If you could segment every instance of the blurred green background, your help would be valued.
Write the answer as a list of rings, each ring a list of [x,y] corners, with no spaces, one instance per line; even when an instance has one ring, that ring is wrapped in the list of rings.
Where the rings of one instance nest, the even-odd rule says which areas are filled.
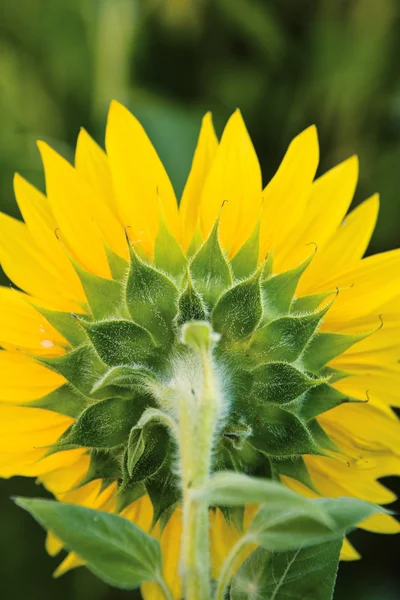
[[[35,141],[44,138],[70,159],[80,126],[84,126],[102,144],[108,102],[114,97],[129,106],[145,125],[171,175],[176,191],[180,194],[189,168],[202,114],[211,108],[219,133],[230,114],[238,105],[242,110],[260,158],[265,180],[273,174],[291,138],[313,122],[318,126],[322,151],[321,172],[355,152],[361,159],[361,177],[355,204],[378,190],[381,194],[381,214],[370,250],[376,252],[400,246],[400,78],[398,58],[400,54],[400,4],[399,0],[168,0],[0,0],[0,209],[18,216],[12,192],[12,176],[16,170],[43,189],[43,176]],[[17,478],[0,482],[0,591],[2,600],[55,598],[62,600],[113,600],[136,597],[104,586],[82,568],[56,581],[49,576],[59,560],[48,558],[43,547],[44,533],[28,516],[17,509],[8,498],[12,495],[45,495],[32,481]],[[359,532],[351,537],[365,557],[361,562],[341,565],[335,600],[394,600],[399,597],[398,568],[398,539]],[[386,482],[394,490],[394,479]]]

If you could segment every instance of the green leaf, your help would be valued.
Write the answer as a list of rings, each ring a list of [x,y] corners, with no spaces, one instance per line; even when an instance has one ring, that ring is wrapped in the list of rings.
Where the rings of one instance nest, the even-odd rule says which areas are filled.
[[[222,437],[229,439],[233,447],[239,449],[243,447],[247,440],[251,435],[252,429],[249,425],[239,422],[234,422],[231,418],[230,422],[225,425],[221,433]]]
[[[320,450],[319,444],[310,431],[309,424],[306,425],[303,421],[294,414],[275,405],[270,404],[268,405],[259,405],[256,410],[254,418],[252,422],[253,430],[252,436],[249,440],[252,445],[258,450],[269,457],[284,458],[294,457],[304,454],[326,454]]]
[[[342,452],[340,449],[331,439],[319,423],[317,419],[313,419],[307,422],[307,427],[310,434],[320,448],[324,448],[330,451],[342,454]]]
[[[297,457],[293,457],[286,459],[270,459],[273,476],[279,479],[280,475],[286,476],[296,480],[302,483],[315,492],[318,492],[311,478],[303,457],[299,456]]]
[[[57,413],[76,418],[88,405],[87,400],[82,395],[78,394],[67,384],[66,384],[41,398],[23,405],[35,408],[39,408],[52,411]]]
[[[201,230],[200,223],[198,223],[188,248],[187,253],[187,257],[191,258],[195,255],[203,244],[203,238]]]
[[[327,383],[324,383],[306,392],[298,412],[299,416],[307,421],[313,419],[319,415],[341,404],[349,402],[365,402],[362,400],[358,400],[342,393]]]
[[[267,318],[272,319],[289,312],[292,304],[298,283],[302,275],[314,257],[314,253],[297,267],[279,274],[273,275],[263,281],[261,285],[262,289],[264,310]]]
[[[64,312],[50,310],[33,304],[34,308],[45,317],[45,318],[74,348],[85,342],[86,338],[85,334],[72,314]]]
[[[259,253],[259,245],[260,225],[258,222],[252,234],[232,259],[230,263],[235,280],[248,278],[257,268]]]
[[[259,548],[252,553],[240,567],[232,581],[230,596],[231,600],[297,600],[332,600],[342,542],[342,537],[329,542],[305,548],[300,548],[290,552],[283,552],[275,553]]]
[[[116,507],[115,511],[120,514],[125,508],[129,506],[138,499],[142,497],[146,494],[146,488],[143,482],[138,483],[122,487],[119,487],[118,492],[116,499]]]
[[[142,260],[129,244],[131,263],[128,277],[126,283],[126,303],[132,319],[139,325],[150,332],[157,344],[163,344],[170,341],[173,336],[173,321],[177,312],[178,291],[174,283],[165,275]]]
[[[241,440],[234,434],[224,431],[221,435],[215,450],[214,467],[215,471],[226,470],[232,470],[236,472],[250,472],[258,467],[261,463],[264,465],[268,462],[262,454],[255,448],[251,444],[248,440]]]
[[[156,267],[168,273],[175,278],[181,277],[187,265],[187,260],[179,243],[170,231],[166,223],[161,206],[159,228],[155,242],[154,253],[154,263]]]
[[[261,281],[264,281],[263,282],[271,276],[272,276],[273,270],[274,255],[274,251],[272,249],[266,256],[264,260],[264,265],[262,270],[262,274]]]
[[[141,364],[137,365],[122,365],[113,367],[106,372],[103,377],[98,380],[94,385],[92,389],[92,393],[96,392],[109,387],[124,388],[130,389],[133,387],[146,387],[147,383],[158,381],[157,380],[155,373]]]
[[[153,507],[153,515],[152,528],[162,518],[164,527],[171,512],[177,503],[181,501],[181,494],[176,477],[174,475],[171,468],[171,460],[167,458],[156,474],[146,480],[145,485]]]
[[[154,475],[161,467],[165,462],[169,449],[169,427],[174,423],[171,417],[159,409],[155,408],[147,408],[143,413],[139,421],[132,429],[130,433],[124,459],[124,467],[126,472],[124,486],[131,482],[140,482]]]
[[[335,290],[330,290],[332,291],[322,292],[297,298],[294,299],[292,305],[291,312],[296,313],[314,312],[320,306],[323,301],[331,295],[335,293]]]
[[[126,455],[126,459],[127,479],[136,483],[142,481],[154,475],[161,467],[165,460],[168,453],[169,439],[169,433],[165,426],[159,423],[149,422],[141,428],[138,426],[132,429],[129,437]]]
[[[262,307],[260,283],[260,273],[258,270],[252,277],[235,285],[220,297],[212,313],[212,323],[215,330],[220,333],[227,339],[234,341],[240,340],[248,336],[254,331],[261,319],[263,310]]]
[[[148,399],[137,396],[129,400],[118,398],[112,398],[101,401],[88,407],[73,424],[68,433],[61,441],[56,444],[59,448],[65,445],[74,445],[79,447],[83,447],[103,449],[110,449],[126,443],[132,428],[138,421],[146,405],[150,404]]]
[[[302,362],[305,368],[312,372],[317,372],[332,359],[341,354],[358,342],[369,336],[371,332],[355,334],[325,333],[318,333],[311,341],[302,358]]]
[[[253,380],[253,385],[251,391],[251,395],[256,398],[258,403],[262,404],[268,402],[281,405],[285,405],[294,401],[311,388],[325,382],[327,379],[315,379],[310,377],[298,369],[294,366],[284,362],[273,362],[262,364],[252,370]]]
[[[120,312],[122,308],[123,290],[121,282],[113,279],[108,279],[92,274],[81,267],[77,262],[70,258],[75,270],[77,273],[84,289],[89,306],[93,316],[96,319],[100,319],[120,316]]]
[[[212,475],[206,484],[201,488],[192,491],[193,497],[198,501],[205,502],[209,505],[224,506],[241,506],[247,504],[265,504],[271,514],[279,514],[283,511],[293,510],[302,511],[315,511],[315,518],[321,520],[327,527],[332,523],[323,510],[311,506],[309,499],[291,490],[282,484],[272,480],[253,477],[240,473],[228,471],[221,471]]]
[[[74,552],[87,563],[87,568],[108,584],[121,589],[135,589],[146,581],[159,581],[161,577],[161,550],[158,541],[147,534],[127,519],[114,515],[80,506],[47,500],[16,498],[17,505],[29,512],[44,528],[53,532],[69,550]]]
[[[114,251],[103,238],[103,243],[111,273],[114,280],[120,281],[122,282],[125,278],[127,274],[129,267],[129,262]]]
[[[190,265],[190,273],[193,278],[196,289],[204,300],[208,308],[212,308],[218,298],[232,283],[232,276],[229,264],[220,246],[218,238],[218,233],[219,221],[216,222],[208,238],[195,255]]]
[[[147,359],[155,347],[149,332],[142,327],[128,320],[109,320],[96,323],[81,323],[96,351],[102,360],[107,364],[111,366],[141,362]]]
[[[181,325],[186,322],[198,320],[202,321],[207,319],[207,310],[200,296],[193,286],[189,271],[188,275],[188,279],[186,287],[179,297],[178,304],[177,324]]]
[[[364,521],[370,517],[377,514],[390,514],[390,512],[381,506],[357,498],[347,497],[342,497],[338,498],[320,498],[311,500],[314,506],[325,511],[329,516],[330,520],[335,523],[335,531],[340,535],[344,535],[350,532],[356,528],[358,524]]]
[[[295,505],[289,508],[285,506],[270,507],[266,504],[262,506],[256,514],[246,533],[250,540],[259,544],[267,550],[280,552],[330,541],[343,536],[356,527],[358,523],[373,515],[384,511],[381,507],[355,498],[339,498],[335,499],[308,500],[309,505],[308,510]],[[320,512],[326,516],[325,522],[319,516]]]
[[[142,430],[135,427],[131,431],[128,439],[127,452],[127,456],[126,465],[129,477],[131,477],[133,470],[135,466],[142,456],[145,450],[145,442]]]
[[[104,374],[106,367],[94,351],[89,345],[82,345],[67,354],[59,357],[53,357],[49,358],[43,357],[36,357],[36,360],[60,374],[75,388],[84,395],[89,396],[94,383]]]
[[[110,453],[102,450],[92,450],[90,453],[90,461],[88,471],[77,487],[80,487],[92,481],[99,479],[116,481],[121,477],[121,470],[117,458]]]
[[[251,341],[250,352],[254,357],[265,362],[274,361],[281,361],[294,362],[304,351],[315,332],[322,318],[326,313],[330,306],[329,305],[321,310],[310,314],[298,316],[284,316],[270,322],[265,325],[254,333]]]
[[[245,510],[244,506],[227,507],[219,507],[223,515],[225,520],[229,527],[234,526],[239,533],[243,533],[244,520]]]

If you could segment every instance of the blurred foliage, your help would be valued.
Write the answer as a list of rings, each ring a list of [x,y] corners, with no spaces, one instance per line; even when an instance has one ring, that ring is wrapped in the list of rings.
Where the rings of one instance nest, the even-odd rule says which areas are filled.
[[[108,102],[114,97],[128,105],[143,122],[168,169],[178,194],[182,191],[203,113],[211,109],[219,132],[230,113],[239,105],[243,112],[261,161],[266,182],[272,176],[291,138],[314,121],[318,127],[321,143],[321,172],[355,152],[360,156],[361,176],[355,202],[381,191],[381,213],[371,250],[382,251],[399,245],[400,199],[400,78],[398,66],[400,51],[400,4],[399,0],[179,0],[1,0],[0,14],[0,201],[2,210],[18,216],[12,190],[12,176],[16,170],[43,189],[43,176],[35,141],[44,138],[71,160],[80,125],[86,127],[102,144]],[[51,598],[57,596],[61,600],[108,600],[129,597],[125,593],[108,589],[81,568],[58,582],[48,578],[57,561],[44,555],[42,531],[7,500],[11,493],[38,494],[32,482],[16,479],[1,484],[0,551],[2,598],[8,600]],[[360,532],[354,535],[366,558],[357,564],[342,565],[336,600],[394,600],[400,591],[396,585],[395,539]]]

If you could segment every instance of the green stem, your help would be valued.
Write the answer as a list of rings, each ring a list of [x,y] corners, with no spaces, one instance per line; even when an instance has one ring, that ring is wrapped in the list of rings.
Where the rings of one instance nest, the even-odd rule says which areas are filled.
[[[218,581],[217,588],[215,595],[214,600],[224,600],[227,590],[232,578],[240,556],[244,550],[252,541],[249,537],[243,535],[233,547],[229,553],[223,564]]]
[[[197,501],[193,498],[192,490],[204,485],[208,479],[211,471],[213,446],[216,428],[221,409],[214,373],[211,330],[207,339],[199,336],[193,344],[189,343],[195,351],[200,362],[202,375],[202,390],[196,395],[190,388],[187,394],[182,394],[179,404],[180,458],[183,493],[183,530],[181,559],[183,574],[184,594],[185,600],[211,600],[209,545],[209,511],[206,503]],[[196,335],[195,324],[191,324],[192,330]],[[195,364],[199,364],[198,359]]]
[[[174,600],[173,597],[172,593],[164,579],[162,575],[160,575],[157,581],[158,584],[165,597],[165,600]]]

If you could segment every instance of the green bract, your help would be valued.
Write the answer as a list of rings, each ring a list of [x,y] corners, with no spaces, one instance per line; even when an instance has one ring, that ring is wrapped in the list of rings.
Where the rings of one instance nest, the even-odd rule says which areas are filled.
[[[185,324],[195,321],[204,323],[204,334],[213,344],[213,360],[223,406],[216,433],[213,470],[228,469],[275,479],[287,475],[313,487],[302,456],[308,454],[327,454],[338,451],[318,422],[319,415],[344,402],[354,401],[331,387],[336,375],[326,367],[327,362],[363,337],[320,333],[318,328],[335,298],[335,292],[296,299],[296,288],[314,253],[301,265],[284,273],[272,274],[273,256],[258,266],[258,228],[230,262],[218,242],[218,221],[207,240],[186,258],[162,219],[152,262],[128,242],[130,261],[126,261],[107,249],[113,279],[105,279],[88,273],[71,259],[86,293],[88,303],[84,313],[76,315],[39,309],[45,318],[62,333],[71,346],[63,357],[36,359],[65,377],[67,384],[31,405],[75,417],[75,422],[47,452],[56,452],[68,448],[85,447],[90,457],[90,469],[82,484],[94,479],[102,479],[106,485],[117,480],[119,486],[118,505],[120,509],[147,492],[154,506],[154,519],[165,523],[180,498],[175,475],[176,437],[174,429],[181,380],[189,381],[192,394],[197,395],[199,354],[195,352],[196,343],[201,346],[202,329],[185,330]],[[234,510],[222,507],[227,519],[233,518]]]

